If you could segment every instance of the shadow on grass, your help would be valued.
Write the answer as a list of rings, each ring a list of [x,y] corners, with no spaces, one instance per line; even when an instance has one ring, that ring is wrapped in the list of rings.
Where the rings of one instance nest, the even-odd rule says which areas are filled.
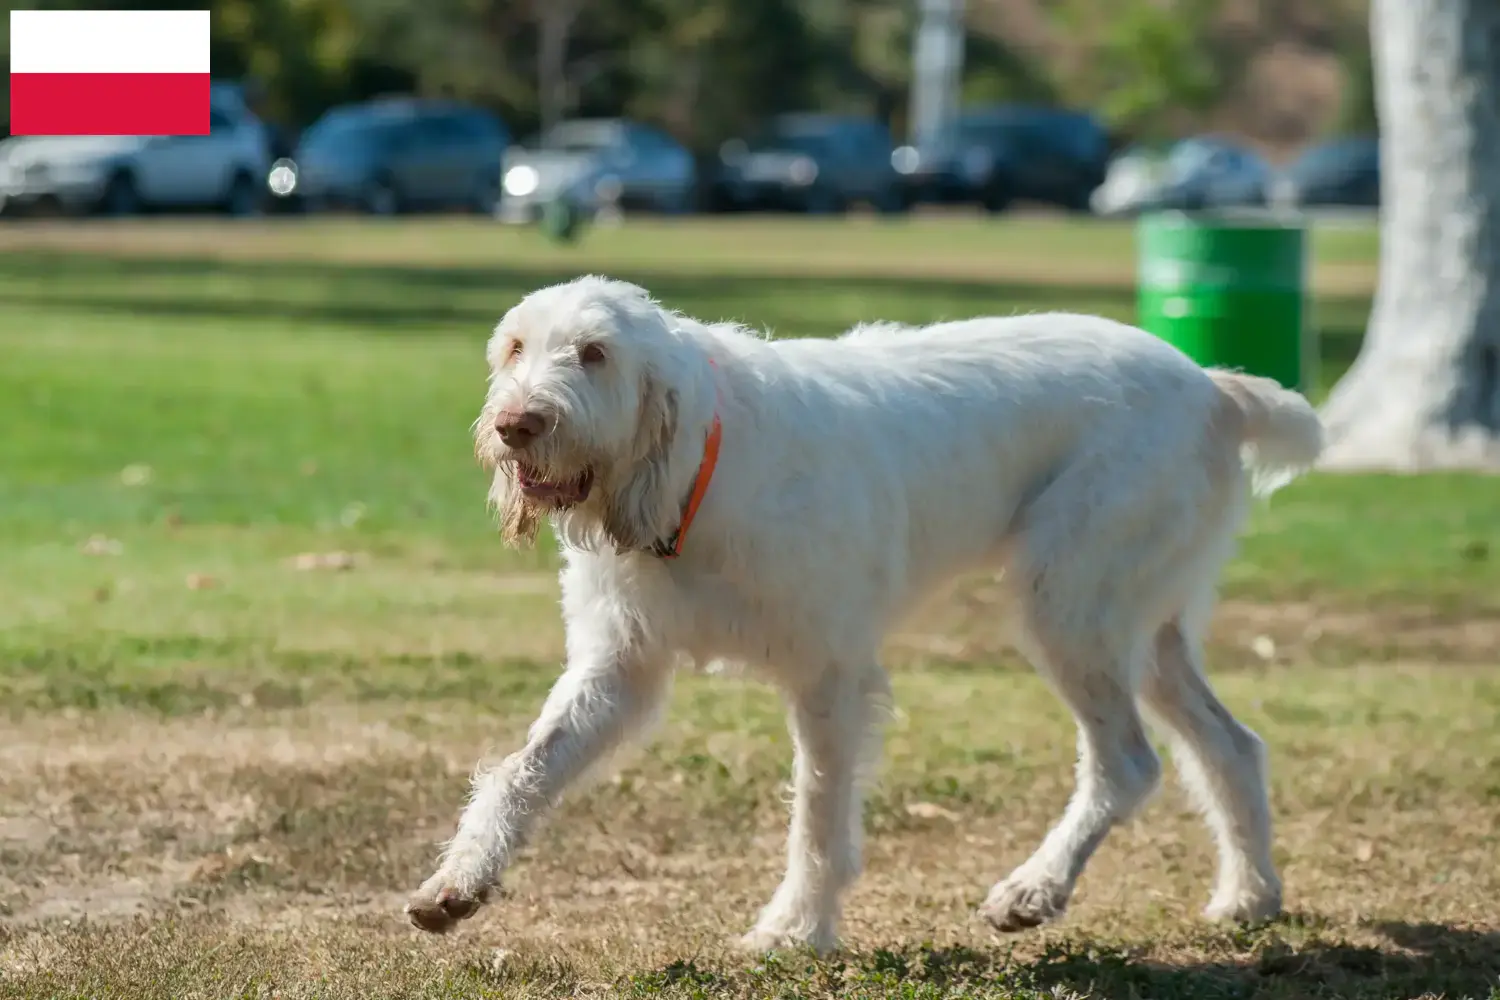
[[[1389,940],[1391,948],[1351,944],[1321,931],[1292,944],[1278,930],[1287,924],[1227,935],[1218,942],[1224,958],[1178,962],[1142,958],[1136,949],[1076,940],[1048,945],[1038,959],[1017,959],[1009,949],[936,948],[878,949],[819,962],[809,956],[773,955],[747,970],[714,969],[694,961],[677,962],[655,971],[629,977],[629,991],[637,995],[803,995],[1037,997],[1065,995],[1197,1000],[1298,997],[1380,998],[1431,995],[1487,999],[1500,995],[1500,934],[1429,924],[1383,923],[1369,927]]]
[[[556,669],[522,657],[485,658],[462,652],[433,655],[368,655],[278,648],[274,642],[248,638],[109,636],[83,642],[45,633],[31,634],[11,632],[0,643],[0,718],[50,711],[124,709],[174,717],[253,706],[263,710],[302,708],[321,700],[337,699],[359,703],[397,702],[411,704],[451,700],[474,704],[503,704],[522,699],[539,701],[550,687]]]
[[[1372,926],[1395,947],[1377,947],[1317,936],[1294,945],[1278,938],[1252,942],[1252,951],[1244,957],[1179,965],[1139,960],[1124,951],[1051,951],[1029,971],[1037,986],[1061,985],[1078,992],[1100,996],[1148,996],[1162,1000],[1170,998],[1332,996],[1343,997],[1413,997],[1423,995],[1489,998],[1500,988],[1500,934],[1429,924],[1391,923]]]
[[[195,258],[163,258],[44,252],[0,258],[0,282],[9,286],[4,297],[12,304],[137,317],[265,320],[346,325],[372,332],[436,334],[445,331],[470,335],[488,329],[509,306],[535,287],[576,277],[577,271],[554,268],[412,268],[315,262],[242,262]],[[763,269],[689,274],[659,267],[627,269],[614,275],[641,284],[669,306],[706,319],[733,318],[786,335],[833,335],[861,320],[883,319],[915,323],[978,315],[1061,309],[1098,313],[1128,320],[1135,318],[1135,292],[1130,284],[1025,283],[1005,280],[1003,273],[990,280],[788,274],[771,261]],[[1369,305],[1363,296],[1321,298],[1316,309],[1322,359],[1331,372],[1343,371],[1358,350]]]

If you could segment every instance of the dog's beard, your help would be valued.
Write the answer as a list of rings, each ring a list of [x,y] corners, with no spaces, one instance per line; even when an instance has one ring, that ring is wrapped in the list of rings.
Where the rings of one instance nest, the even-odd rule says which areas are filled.
[[[490,506],[495,510],[502,539],[511,547],[526,547],[534,542],[543,520],[568,515],[586,504],[594,490],[594,464],[575,451],[551,442],[522,454],[511,454],[492,434],[489,441],[482,438],[476,441],[476,453],[482,465],[493,473],[488,496]]]
[[[506,463],[495,468],[489,494],[489,502],[497,515],[499,530],[503,541],[509,546],[517,548],[528,547],[534,543],[542,519],[546,513],[541,506],[530,501],[522,492],[516,479],[516,470],[514,464]]]

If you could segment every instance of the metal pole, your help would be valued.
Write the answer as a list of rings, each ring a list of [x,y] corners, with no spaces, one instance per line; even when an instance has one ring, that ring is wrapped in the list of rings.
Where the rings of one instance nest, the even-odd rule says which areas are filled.
[[[963,0],[919,0],[919,26],[914,38],[912,83],[910,102],[909,141],[920,150],[928,148],[939,139],[957,111],[964,51]]]

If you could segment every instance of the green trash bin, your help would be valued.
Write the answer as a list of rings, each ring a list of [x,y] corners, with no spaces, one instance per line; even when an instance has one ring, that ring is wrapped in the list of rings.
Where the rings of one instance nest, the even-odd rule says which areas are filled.
[[[1314,380],[1315,350],[1307,321],[1307,261],[1305,232],[1302,226],[1197,216],[1171,212],[1147,215],[1139,221],[1137,231],[1139,325],[1182,350],[1201,365],[1231,368],[1275,379],[1284,386],[1308,393]]]

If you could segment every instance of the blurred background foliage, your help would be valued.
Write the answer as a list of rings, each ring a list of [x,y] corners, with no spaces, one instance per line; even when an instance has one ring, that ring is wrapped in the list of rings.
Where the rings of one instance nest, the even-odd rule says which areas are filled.
[[[251,82],[263,116],[291,127],[303,126],[332,104],[395,92],[441,94],[474,100],[500,113],[520,136],[562,116],[626,114],[663,125],[696,150],[706,151],[773,112],[809,108],[874,112],[904,134],[916,0],[209,0],[214,14],[214,75]],[[1153,139],[1188,130],[1223,129],[1268,147],[1291,146],[1328,131],[1369,129],[1373,120],[1366,0],[972,0],[968,0],[964,97],[973,102],[1016,100],[1089,107],[1129,138]],[[30,4],[45,7],[100,7],[99,0]],[[142,7],[199,6],[152,0]]]

